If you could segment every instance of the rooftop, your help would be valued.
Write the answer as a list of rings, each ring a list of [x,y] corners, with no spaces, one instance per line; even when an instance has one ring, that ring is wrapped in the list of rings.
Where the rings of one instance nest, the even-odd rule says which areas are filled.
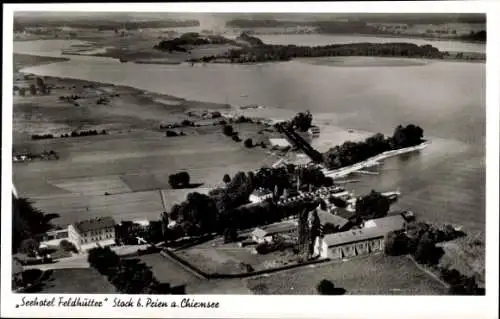
[[[99,230],[107,228],[114,227],[115,226],[115,222],[113,218],[108,216],[109,217],[103,217],[87,220],[81,221],[73,224],[73,225],[78,232],[82,233],[90,231]]]
[[[265,189],[258,189],[253,192],[252,191],[252,195],[257,196],[264,196],[272,194],[273,193],[269,190]]]
[[[328,223],[332,224],[341,228],[345,226],[349,221],[349,220],[345,218],[338,215],[335,215],[329,212],[325,211],[321,209],[318,209],[317,212],[318,212],[318,216],[322,225]]]
[[[285,232],[291,231],[298,228],[298,225],[296,221],[285,221],[283,222],[277,223],[265,226],[265,227],[261,228],[269,235]]]
[[[341,217],[345,219],[350,219],[354,217],[355,216],[355,212],[352,212],[344,208],[338,208],[337,207],[336,212],[337,210],[336,215],[337,216]]]
[[[267,232],[264,230],[260,228],[255,228],[253,232],[252,230],[252,235],[255,236],[259,237],[263,237],[267,235]]]
[[[343,232],[326,235],[323,240],[327,245],[328,247],[340,245],[358,241],[366,240],[374,238],[383,237],[389,232],[394,231],[401,230],[404,226],[404,219],[402,223],[399,223],[397,218],[393,218],[395,216],[388,216],[392,218],[380,218],[383,220],[380,226],[373,227],[360,229],[356,229]]]
[[[365,240],[376,238],[383,237],[388,233],[384,231],[375,227],[374,228],[356,229],[351,230],[343,232],[335,233],[324,236],[323,240],[329,248],[330,247]]]
[[[372,219],[365,222],[365,227],[366,227],[371,224],[372,226],[370,227],[376,227],[382,229],[386,229],[387,231],[388,232],[399,229],[403,229],[405,224],[405,220],[402,216],[398,214],[399,215],[393,215],[375,219]]]

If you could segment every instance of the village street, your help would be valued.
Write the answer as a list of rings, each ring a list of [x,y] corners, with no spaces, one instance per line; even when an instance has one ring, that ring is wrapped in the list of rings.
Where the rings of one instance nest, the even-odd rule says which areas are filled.
[[[89,254],[85,253],[77,254],[70,257],[63,258],[55,260],[55,262],[46,264],[28,265],[24,266],[23,269],[36,269],[45,270],[56,269],[79,268],[89,268],[90,266],[87,260]],[[111,247],[118,255],[126,255],[131,254],[135,252],[140,249],[144,249],[149,245],[130,245],[124,246]]]

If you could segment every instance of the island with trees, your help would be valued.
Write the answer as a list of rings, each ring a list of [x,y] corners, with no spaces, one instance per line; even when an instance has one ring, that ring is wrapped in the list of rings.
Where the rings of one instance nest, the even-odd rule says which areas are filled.
[[[242,64],[287,61],[297,58],[343,57],[359,56],[360,57],[389,57],[412,58],[466,60],[466,61],[475,60],[484,61],[486,55],[482,54],[452,54],[448,52],[441,51],[437,48],[431,45],[419,45],[412,43],[403,42],[371,43],[367,42],[361,43],[333,44],[329,45],[317,46],[283,45],[273,45],[267,44],[257,37],[251,35],[247,32],[243,32],[237,39],[236,45],[240,48],[234,48],[230,49],[224,53],[216,55],[207,55],[200,57],[188,59],[187,61],[193,63],[201,62],[206,63],[231,63]],[[481,32],[469,36],[478,37],[486,36]]]
[[[226,44],[231,45],[238,45],[237,42],[218,35],[212,35],[202,36],[201,34],[194,32],[189,32],[181,35],[181,36],[171,39],[167,40],[163,40],[154,46],[154,49],[165,52],[189,52],[191,48],[198,46],[207,45],[222,45]]]
[[[341,145],[333,147],[323,154],[324,164],[328,169],[333,170],[342,168],[356,164],[387,152],[400,150],[421,145],[426,142],[423,138],[423,129],[413,124],[405,126],[400,125],[396,127],[392,136],[386,138],[383,134],[379,133],[375,134],[364,141],[358,142],[347,141]]]

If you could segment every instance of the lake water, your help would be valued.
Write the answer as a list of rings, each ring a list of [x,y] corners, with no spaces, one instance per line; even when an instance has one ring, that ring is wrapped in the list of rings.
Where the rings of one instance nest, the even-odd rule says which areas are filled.
[[[415,66],[381,67],[360,66],[354,67],[341,67],[314,65],[298,61],[253,65],[158,65],[123,64],[111,59],[76,56],[69,61],[27,68],[25,72],[49,76],[58,76],[132,86],[154,92],[164,93],[195,100],[229,103],[234,105],[261,104],[267,106],[271,117],[281,118],[290,116],[297,111],[308,109],[313,113],[315,120],[325,131],[331,125],[388,134],[399,124],[415,123],[421,126],[433,144],[420,153],[385,161],[381,175],[353,177],[362,182],[349,185],[360,195],[373,188],[381,191],[392,190],[399,187],[403,195],[396,207],[412,209],[422,218],[462,224],[471,229],[484,229],[485,210],[485,64],[437,61]],[[72,43],[65,41],[15,42],[14,52],[22,53],[57,56]],[[293,35],[264,37],[266,43],[272,37],[280,41],[290,41]],[[344,36],[336,38],[328,37],[344,43]],[[372,42],[383,40],[372,37],[366,37]],[[456,42],[456,46],[467,44]]]

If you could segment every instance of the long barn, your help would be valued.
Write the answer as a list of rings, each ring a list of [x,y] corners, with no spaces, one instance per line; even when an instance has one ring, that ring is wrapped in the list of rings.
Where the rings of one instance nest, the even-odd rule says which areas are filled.
[[[373,220],[369,227],[330,234],[317,238],[315,242],[314,252],[322,258],[333,259],[341,259],[383,251],[385,242],[385,236],[392,231],[403,231],[405,228],[405,220],[399,215],[395,215]]]

